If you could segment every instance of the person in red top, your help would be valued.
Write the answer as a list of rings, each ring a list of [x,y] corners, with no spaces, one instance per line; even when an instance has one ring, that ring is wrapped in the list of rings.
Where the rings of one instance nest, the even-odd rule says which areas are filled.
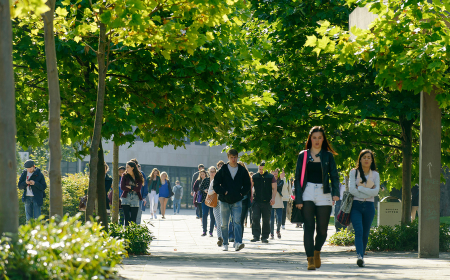
[[[128,161],[126,165],[126,170],[122,177],[121,184],[121,188],[123,192],[121,196],[121,202],[125,217],[125,226],[128,226],[130,222],[136,223],[137,214],[139,209],[139,203],[144,199],[141,195],[141,189],[144,182],[144,179],[141,173],[138,169],[136,163],[132,161]]]

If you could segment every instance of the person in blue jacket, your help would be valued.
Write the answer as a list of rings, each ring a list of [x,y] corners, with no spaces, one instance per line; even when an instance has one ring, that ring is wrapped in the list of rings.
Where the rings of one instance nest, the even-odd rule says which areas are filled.
[[[25,205],[26,220],[28,221],[33,218],[36,219],[41,215],[41,208],[43,204],[43,200],[45,197],[45,190],[47,186],[44,175],[43,175],[38,167],[37,169],[33,160],[27,160],[24,165],[25,169],[22,173],[19,179],[18,187],[20,190],[24,190],[23,194],[22,199]]]

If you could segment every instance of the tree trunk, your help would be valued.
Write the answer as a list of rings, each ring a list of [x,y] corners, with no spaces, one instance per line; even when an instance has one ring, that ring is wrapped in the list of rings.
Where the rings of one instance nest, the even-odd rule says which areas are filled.
[[[410,224],[411,220],[411,190],[412,158],[412,128],[414,121],[412,120],[407,120],[405,116],[400,116],[400,123],[402,130],[402,135],[403,139],[402,144],[402,153],[403,157],[402,168],[402,216],[401,223],[404,225]]]
[[[0,235],[5,232],[17,233],[18,229],[18,215],[19,211],[18,206],[16,168],[16,129],[15,106],[14,78],[12,56],[12,30],[10,12],[10,4],[9,0],[0,0],[0,86],[0,128],[2,132],[0,136],[0,176],[1,180],[0,187],[2,194],[0,197]]]
[[[98,85],[96,109],[94,128],[90,152],[90,164],[89,166],[90,170],[89,181],[88,200],[86,210],[86,221],[89,221],[92,216],[94,208],[96,195],[97,181],[98,150],[101,139],[101,132],[103,119],[104,99],[105,94],[106,72],[107,71],[105,63],[106,35],[106,25],[100,22],[100,30],[98,51],[97,55],[98,67]],[[101,9],[100,14],[103,12]]]
[[[107,175],[105,174],[104,157],[102,145],[100,141],[98,152],[98,162],[97,169],[98,167],[97,178],[97,193],[98,203],[97,214],[99,215],[101,224],[103,225],[105,230],[108,231],[108,221],[106,205],[105,177]]]
[[[61,104],[57,63],[54,35],[54,18],[55,0],[48,0],[47,4],[51,10],[43,14],[45,36],[44,34],[48,85],[49,93],[49,149],[50,153],[49,160],[50,197],[50,216],[63,216],[63,209],[61,173],[61,158],[62,160],[61,144],[60,108]]]
[[[111,211],[112,223],[118,223],[119,221],[119,176],[118,172],[119,158],[119,148],[114,141],[113,156],[113,183],[112,187],[113,191],[113,196],[112,207]]]

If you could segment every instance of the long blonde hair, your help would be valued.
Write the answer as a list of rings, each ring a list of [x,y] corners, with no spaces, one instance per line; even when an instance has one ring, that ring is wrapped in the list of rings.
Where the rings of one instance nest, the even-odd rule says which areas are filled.
[[[168,172],[163,171],[165,172],[163,172],[160,174],[161,184],[162,182],[162,176],[163,174],[166,175],[166,179],[164,180],[169,181],[169,177],[167,173]]]

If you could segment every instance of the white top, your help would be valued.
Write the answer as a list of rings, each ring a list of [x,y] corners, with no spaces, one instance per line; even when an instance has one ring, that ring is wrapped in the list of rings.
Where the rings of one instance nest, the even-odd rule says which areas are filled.
[[[31,186],[27,186],[26,196],[34,196],[33,192],[32,191]],[[27,172],[27,176],[26,178],[28,181],[30,177],[31,177],[33,173],[31,173]]]
[[[275,202],[273,206],[271,207],[274,209],[284,208],[283,200],[282,199],[281,195],[277,192],[276,191],[275,198]]]
[[[350,193],[354,196],[354,200],[363,201],[374,201],[374,197],[379,194],[378,193],[380,189],[380,180],[379,173],[375,171],[371,171],[367,179],[371,179],[374,183],[375,188],[368,188],[360,186],[359,185],[357,189],[356,187],[356,180],[355,175],[357,170],[353,169],[350,171],[349,178],[349,189]],[[358,178],[360,177],[359,175]]]
[[[283,179],[284,182],[282,192],[282,201],[289,201],[292,194],[292,189],[288,181],[289,180]]]
[[[211,180],[210,183],[210,185],[208,191],[208,195],[211,195],[215,193],[214,189],[213,188],[213,181],[215,180]]]
[[[344,199],[343,198],[343,196],[345,189],[345,182],[343,182],[339,184],[340,194],[340,200]]]
[[[229,165],[228,163],[228,168],[230,172],[233,179],[234,179],[237,173],[238,169],[238,165],[235,167],[231,167],[230,163]]]

